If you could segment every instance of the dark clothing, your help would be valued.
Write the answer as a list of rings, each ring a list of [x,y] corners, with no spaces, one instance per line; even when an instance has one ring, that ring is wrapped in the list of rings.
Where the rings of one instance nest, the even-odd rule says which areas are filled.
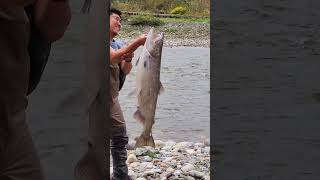
[[[109,65],[110,69],[110,77],[111,99],[112,97],[111,104],[112,124],[113,127],[125,127],[125,122],[121,108],[119,102],[118,98],[119,94],[119,86],[120,82],[119,80],[120,68],[118,64],[111,64]],[[123,43],[122,42],[113,40],[110,45],[113,49],[120,49],[123,45]]]
[[[14,9],[0,10],[0,67],[0,80],[1,84],[0,93],[0,179],[21,180],[43,180],[43,175],[40,165],[40,161],[35,149],[31,135],[26,122],[25,112],[27,105],[27,94],[29,79],[30,64],[29,59],[28,50],[30,27],[28,19],[23,8],[16,8]]]
[[[111,130],[111,152],[113,159],[113,178],[116,180],[124,180],[127,178],[128,172],[128,168],[126,163],[127,157],[126,145],[128,144],[128,137],[126,132],[126,128],[124,127],[116,128],[118,127],[113,127]]]
[[[113,160],[113,179],[118,180],[124,180],[128,178],[128,168],[126,163],[127,157],[127,151],[126,146],[128,143],[128,139],[125,122],[123,115],[118,98],[119,92],[119,86],[120,82],[119,78],[120,68],[118,64],[110,64],[110,68],[111,98],[112,96],[111,105],[111,117],[112,121],[111,140],[111,152]],[[111,47],[114,49],[119,49],[124,45],[121,42],[112,40]]]

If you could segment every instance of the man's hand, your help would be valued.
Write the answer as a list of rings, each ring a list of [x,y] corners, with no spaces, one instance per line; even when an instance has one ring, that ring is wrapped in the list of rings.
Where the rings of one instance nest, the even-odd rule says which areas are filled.
[[[134,53],[128,53],[126,54],[125,54],[121,57],[121,61],[122,60],[126,62],[131,62],[133,57],[134,57]]]
[[[147,35],[146,33],[142,34],[137,38],[139,39],[137,39],[140,45],[144,45],[145,41],[146,41]]]

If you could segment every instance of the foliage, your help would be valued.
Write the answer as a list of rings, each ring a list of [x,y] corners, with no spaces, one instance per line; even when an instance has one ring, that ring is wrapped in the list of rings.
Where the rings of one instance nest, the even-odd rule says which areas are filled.
[[[129,24],[134,25],[140,25],[157,26],[161,25],[164,23],[158,18],[156,18],[152,16],[142,15],[136,15],[138,16],[133,16],[133,17],[129,19]]]
[[[169,13],[175,8],[180,6],[186,8],[185,16],[186,15],[203,16],[207,16],[208,18],[210,11],[210,0],[113,0],[112,3],[113,6],[118,8],[123,11],[147,12],[158,13]]]
[[[187,9],[185,7],[179,6],[177,7],[176,7],[173,9],[172,9],[170,13],[173,14],[178,14],[182,15],[186,13]]]

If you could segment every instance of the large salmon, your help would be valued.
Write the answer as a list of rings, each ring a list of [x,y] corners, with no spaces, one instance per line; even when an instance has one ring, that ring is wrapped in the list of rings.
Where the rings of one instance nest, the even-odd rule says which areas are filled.
[[[161,91],[163,91],[163,87],[160,81],[160,77],[161,59],[164,36],[164,33],[155,34],[154,30],[152,27],[147,36],[147,38],[140,57],[137,62],[137,67],[138,65],[136,80],[137,109],[133,117],[143,123],[143,131],[140,137],[136,137],[136,147],[149,146],[155,147],[155,144],[152,135],[151,130],[154,123],[155,114],[158,96]]]

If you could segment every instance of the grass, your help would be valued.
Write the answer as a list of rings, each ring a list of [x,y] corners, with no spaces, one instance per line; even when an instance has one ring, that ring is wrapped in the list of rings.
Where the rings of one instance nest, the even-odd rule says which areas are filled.
[[[162,22],[159,18],[156,18],[152,16],[149,16],[139,15],[137,16],[132,16],[129,20],[129,24],[132,25],[141,25],[146,26],[144,25],[151,26],[159,26],[163,24],[163,20]]]
[[[182,7],[186,9],[184,11],[184,15],[199,16],[204,16],[209,17],[210,9],[210,0],[113,0],[111,5],[123,11],[147,12],[156,13],[171,13],[176,8]]]
[[[121,19],[124,19],[124,24],[130,24],[131,22],[133,18],[136,23],[137,26],[138,25],[146,25],[154,23],[157,25],[163,25],[167,23],[176,23],[174,22],[183,23],[210,23],[210,18],[158,18],[160,17],[155,18],[151,18],[147,16],[145,17],[139,17],[137,20],[135,16],[122,15],[123,18]],[[131,25],[134,25],[135,23],[132,22],[133,24]],[[139,21],[141,21],[142,22],[140,24]],[[142,21],[145,21],[144,24]],[[139,16],[141,16],[140,14]],[[149,22],[151,23],[148,23]]]
[[[190,23],[194,22],[205,23],[210,23],[210,19],[208,18],[160,18],[164,23],[177,22],[183,22]]]

